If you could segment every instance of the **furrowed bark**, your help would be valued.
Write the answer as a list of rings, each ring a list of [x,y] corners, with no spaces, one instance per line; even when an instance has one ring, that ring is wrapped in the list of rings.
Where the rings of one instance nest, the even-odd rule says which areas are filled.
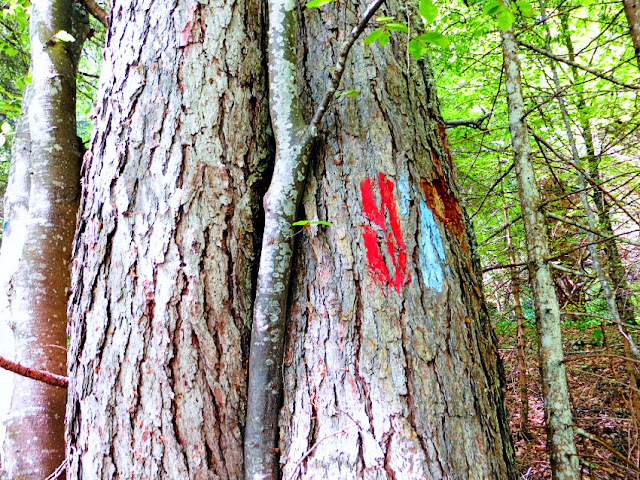
[[[502,34],[502,44],[509,116],[509,123],[519,188],[519,192],[526,237],[529,266],[535,305],[539,339],[539,356],[544,397],[548,444],[554,478],[561,480],[577,480],[579,476],[579,465],[573,436],[571,411],[563,357],[559,308],[548,261],[549,254],[548,239],[543,215],[540,209],[541,200],[530,155],[530,146],[527,126],[524,117],[524,104],[521,81],[520,64],[517,54],[518,44],[512,28]]]
[[[172,0],[152,3],[139,0],[116,0],[113,5],[92,143],[84,165],[83,194],[75,244],[70,305],[69,391],[67,430],[70,479],[206,479],[235,480],[243,476],[242,448],[246,394],[246,365],[256,260],[260,239],[260,198],[265,189],[262,179],[272,154],[268,123],[263,36],[265,21],[262,3],[251,0],[226,1]]]
[[[298,94],[296,41],[298,27],[295,0],[270,0],[269,5],[269,72],[271,121],[276,142],[276,157],[272,180],[264,200],[265,222],[254,311],[250,351],[246,427],[244,449],[246,479],[277,479],[279,475],[278,456],[276,452],[279,409],[282,401],[282,367],[286,312],[294,244],[293,227],[302,193],[305,187],[312,144],[316,138],[319,126],[339,84],[350,48],[361,33],[368,21],[383,1],[377,0],[370,5],[344,44],[329,85],[310,123],[305,123]]]
[[[343,86],[361,93],[357,98],[342,97],[326,116],[327,134],[316,147],[300,218],[331,221],[331,226],[311,226],[296,236],[300,242],[294,261],[284,361],[284,404],[281,410],[279,450],[284,479],[459,479],[516,478],[501,390],[499,364],[471,253],[472,243],[453,179],[453,166],[428,60],[407,63],[405,41],[398,36],[385,46],[353,44]],[[335,2],[321,9],[306,9],[299,17],[298,67],[304,106],[320,103],[343,34],[360,14],[348,4]],[[403,2],[387,1],[383,16],[401,13]]]
[[[39,368],[60,375],[66,374],[66,307],[71,247],[79,199],[79,173],[80,165],[75,118],[76,72],[82,45],[89,29],[86,14],[80,3],[70,0],[47,0],[33,4],[30,20],[32,79],[31,92],[28,97],[30,154],[29,161],[28,219],[25,225],[15,224],[16,229],[25,229],[16,236],[24,235],[23,242],[18,241],[10,253],[16,263],[10,282],[12,288],[8,295],[16,352],[15,361],[23,366]],[[15,380],[4,448],[4,467],[9,478],[44,478],[54,471],[64,459],[64,416],[66,392],[62,389],[19,376]],[[54,36],[62,30],[73,36],[75,41],[62,41]]]

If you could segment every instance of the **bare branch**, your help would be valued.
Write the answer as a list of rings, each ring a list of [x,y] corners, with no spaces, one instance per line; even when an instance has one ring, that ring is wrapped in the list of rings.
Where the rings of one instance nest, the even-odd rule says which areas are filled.
[[[68,377],[51,373],[51,372],[23,366],[0,356],[0,368],[7,370],[22,376],[43,382],[53,386],[64,388],[68,387]]]
[[[633,85],[625,83],[615,78],[586,66],[580,64],[566,59],[528,43],[521,40],[518,40],[519,45],[552,59],[566,64],[590,73],[590,74],[608,81],[615,84],[629,89],[636,90],[640,89],[640,85]]]
[[[545,216],[576,227],[599,236],[606,240],[611,239],[621,242],[626,243],[637,246],[640,246],[640,242],[630,240],[618,235],[616,236],[612,236],[606,235],[601,232],[597,230],[581,224],[574,221],[566,217],[549,212],[545,212]]]
[[[385,0],[374,0],[367,8],[359,23],[354,27],[342,46],[337,62],[332,75],[330,84],[315,112],[313,117],[309,125],[308,131],[316,131],[327,109],[329,104],[334,97],[345,69],[348,53],[358,37],[362,34],[368,22]]]
[[[83,0],[85,7],[89,13],[93,16],[108,29],[110,24],[110,14],[93,0]]]
[[[460,126],[468,126],[472,128],[480,129],[483,121],[491,116],[491,112],[488,112],[476,119],[465,119],[451,120],[445,121],[445,128],[454,128]]]

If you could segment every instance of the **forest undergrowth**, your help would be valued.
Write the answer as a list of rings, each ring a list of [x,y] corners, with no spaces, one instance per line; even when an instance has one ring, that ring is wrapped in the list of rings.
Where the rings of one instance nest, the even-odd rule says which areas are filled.
[[[592,439],[579,435],[575,437],[581,464],[581,479],[640,479],[640,472],[622,459],[623,456],[636,465],[640,454],[640,441],[637,420],[631,418],[627,395],[630,389],[625,370],[622,338],[615,326],[606,326],[603,338],[598,333],[601,327],[597,325],[589,327],[566,326],[563,330],[565,360],[575,425],[591,435]],[[521,478],[529,480],[551,479],[551,469],[547,453],[543,402],[537,358],[537,342],[534,325],[529,325],[526,334],[526,350],[529,402],[529,434],[524,436],[520,429],[520,399],[515,341],[515,326],[499,324],[496,329],[507,382],[506,391],[507,404]]]

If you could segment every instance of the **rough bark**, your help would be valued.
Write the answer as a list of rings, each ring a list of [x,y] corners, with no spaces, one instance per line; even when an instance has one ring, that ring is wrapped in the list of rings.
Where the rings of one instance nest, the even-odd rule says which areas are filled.
[[[317,149],[300,218],[330,221],[330,227],[313,226],[302,233],[293,277],[284,365],[285,398],[280,420],[280,446],[283,478],[431,478],[514,478],[513,454],[503,402],[498,358],[470,251],[470,241],[454,181],[451,155],[446,144],[445,126],[439,112],[433,77],[428,62],[406,64],[406,45],[398,38],[385,47],[354,45],[342,87],[361,92],[357,99],[340,99],[326,117],[326,133]],[[304,10],[299,18],[298,67],[304,111],[312,112],[319,101],[337,53],[336,47],[358,18],[359,10],[335,4],[321,10]],[[401,10],[396,2],[387,2],[388,10],[379,13],[397,15]]]
[[[260,232],[253,229],[259,216],[260,179],[270,157],[263,63],[263,14],[260,2],[216,0],[204,3],[194,0],[155,1],[114,1],[96,120],[96,132],[86,159],[81,210],[74,248],[73,291],[69,306],[70,324],[68,426],[69,478],[204,479],[237,479],[243,475],[242,442],[246,388],[245,372],[256,255]]]
[[[572,427],[572,419],[563,356],[560,323],[560,312],[548,261],[549,254],[548,239],[543,215],[540,209],[541,200],[531,159],[527,125],[524,116],[524,103],[522,90],[520,65],[517,53],[518,45],[512,27],[502,34],[502,45],[509,117],[509,125],[517,175],[520,200],[525,231],[530,275],[535,306],[539,340],[539,354],[546,420],[548,446],[554,478],[559,480],[579,478],[578,463]]]
[[[25,221],[9,222],[9,230],[16,229],[5,253],[13,259],[8,297],[16,352],[15,361],[25,366],[38,368],[60,375],[66,374],[66,294],[69,283],[69,260],[79,198],[79,156],[75,119],[75,80],[81,47],[88,30],[87,19],[81,4],[68,0],[34,2],[30,19],[32,78],[31,92],[27,97],[28,102],[30,151],[28,160],[21,158],[13,173],[19,175],[28,162],[29,181],[21,178],[15,185],[28,186],[28,210]],[[21,377],[15,378],[4,448],[4,467],[9,478],[46,478],[64,461],[64,418],[66,393],[64,389]],[[53,36],[63,30],[77,39],[72,42],[59,41]],[[24,209],[26,198],[17,198],[9,217]]]
[[[634,48],[639,70],[640,68],[640,0],[623,0],[624,10],[629,26],[629,32]]]
[[[282,363],[287,304],[294,242],[293,225],[306,182],[312,144],[317,137],[319,125],[334,95],[342,77],[350,49],[384,0],[375,0],[367,7],[362,17],[345,40],[322,98],[309,124],[304,119],[298,94],[296,46],[297,34],[297,11],[295,1],[270,0],[269,5],[269,71],[270,113],[276,145],[276,154],[273,176],[264,200],[265,222],[251,337],[247,402],[247,425],[245,441],[245,479],[279,479],[276,444],[278,413],[282,395]]]

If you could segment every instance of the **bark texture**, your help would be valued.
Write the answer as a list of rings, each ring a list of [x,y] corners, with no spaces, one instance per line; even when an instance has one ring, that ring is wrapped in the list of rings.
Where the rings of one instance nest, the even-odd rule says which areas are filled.
[[[66,294],[69,283],[69,261],[79,199],[79,181],[80,157],[76,133],[75,110],[76,72],[82,44],[88,31],[88,21],[81,3],[68,0],[34,1],[30,21],[32,80],[31,90],[24,100],[28,101],[29,137],[17,140],[24,143],[12,173],[18,177],[12,181],[12,187],[24,188],[7,207],[9,219],[7,252],[3,243],[3,256],[11,256],[8,298],[16,352],[15,361],[25,366],[38,368],[60,375],[66,375]],[[64,461],[64,419],[66,390],[19,376],[15,379],[4,447],[3,467],[8,477],[14,479],[46,478]],[[72,42],[59,41],[54,37],[60,30],[71,34],[76,40]],[[28,212],[23,211],[28,200]],[[10,221],[15,214],[17,222]]]
[[[548,445],[554,478],[558,480],[575,480],[579,478],[578,463],[572,428],[572,416],[563,357],[560,323],[560,312],[548,260],[549,254],[548,239],[543,215],[540,209],[541,200],[530,155],[530,148],[527,125],[525,120],[520,68],[517,52],[518,45],[512,28],[502,34],[502,45],[509,117],[509,124],[523,220],[525,228],[529,269],[534,299],[539,340],[539,356],[544,399]]]
[[[406,45],[396,39],[384,47],[355,43],[341,87],[361,92],[357,99],[341,98],[326,115],[326,131],[317,150],[300,218],[330,221],[332,226],[312,226],[302,233],[294,271],[284,365],[285,398],[280,420],[280,452],[284,478],[458,479],[515,478],[507,418],[503,403],[499,361],[470,252],[471,243],[453,179],[453,169],[429,63],[406,64]],[[304,111],[310,115],[319,104],[341,41],[364,11],[333,4],[322,9],[304,9],[299,18],[298,68]],[[388,9],[379,15],[401,13],[400,5],[387,1]]]
[[[114,2],[93,142],[85,163],[83,198],[74,250],[73,291],[69,308],[70,320],[68,427],[69,478],[204,479],[236,479],[242,477],[242,436],[246,390],[245,367],[257,246],[254,222],[259,216],[260,179],[269,157],[263,50],[263,13],[259,2],[174,0],[167,2],[128,0]]]
[[[640,0],[623,0],[624,10],[629,26],[629,32],[632,40],[639,69],[640,69]]]

